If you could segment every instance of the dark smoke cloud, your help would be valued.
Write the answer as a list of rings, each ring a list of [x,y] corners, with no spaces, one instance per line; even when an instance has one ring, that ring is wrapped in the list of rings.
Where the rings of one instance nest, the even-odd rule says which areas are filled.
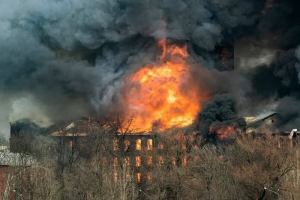
[[[12,126],[13,132],[16,134],[23,135],[28,134],[37,135],[41,134],[42,131],[43,133],[43,129],[39,127],[39,126],[32,122],[28,119],[21,119],[11,124]]]
[[[296,67],[297,59],[295,55],[295,50],[289,50],[285,52],[281,52],[277,53],[276,57],[273,61],[269,66],[265,65],[259,67],[254,70],[252,78],[253,86],[257,93],[263,98],[268,98],[272,96],[279,98],[290,95],[298,95],[300,87],[299,83],[298,74],[298,70]]]
[[[297,126],[300,122],[300,111],[299,109],[300,103],[299,99],[297,99],[293,97],[288,97],[288,96],[281,99],[276,110],[281,116],[280,124],[279,124],[281,129],[287,131],[289,131],[296,128],[299,129],[299,127]]]
[[[169,0],[163,1],[140,1],[136,0],[126,1],[91,1],[87,2],[75,1],[44,1],[42,4],[32,0],[27,3],[24,10],[29,12],[25,14],[29,21],[39,25],[40,29],[56,41],[65,48],[70,49],[76,47],[78,43],[90,49],[94,49],[98,48],[108,41],[113,42],[118,42],[137,34],[149,37],[161,38],[166,37],[181,40],[190,40],[206,49],[213,49],[215,44],[221,41],[221,32],[230,30],[241,25],[252,25],[258,17],[261,6],[260,1],[215,0],[211,1],[182,1],[178,0],[174,1]]]
[[[248,102],[247,96],[249,96],[252,90],[251,84],[248,79],[247,79],[239,73],[235,71],[226,71],[222,72],[215,69],[206,69],[203,67],[195,66],[191,65],[191,73],[193,84],[198,85],[199,91],[208,92],[209,96],[213,97],[217,95],[224,94],[230,94],[237,102],[237,106],[242,106]]]
[[[204,117],[203,131],[207,131],[208,124],[213,123],[213,119],[225,124],[238,119],[237,112],[242,115],[256,114],[266,109],[266,105],[275,105],[274,110],[282,113],[282,128],[286,129],[295,126],[298,122],[298,113],[295,109],[300,101],[299,75],[300,51],[296,49],[300,44],[300,25],[297,20],[300,16],[298,9],[300,5],[299,0],[273,0],[269,7],[263,10],[264,1],[258,0],[180,0],[150,1],[126,0],[112,1],[98,0],[84,1],[78,0],[70,1],[62,0],[58,1],[14,0],[16,1],[5,0],[0,2],[0,97],[1,103],[0,126],[7,124],[9,119],[19,119],[13,115],[16,106],[25,112],[34,107],[27,102],[25,106],[17,100],[28,98],[36,108],[36,113],[42,113],[52,122],[84,116],[99,115],[109,112],[118,100],[124,77],[146,64],[153,64],[161,52],[156,43],[157,39],[168,38],[168,42],[187,43],[190,56],[189,62],[192,66],[193,84],[199,85],[199,90],[209,91],[211,96],[222,94],[230,94],[231,98],[222,96],[213,101],[202,113],[212,113],[217,119]],[[214,51],[216,45],[233,44],[235,40],[236,48],[235,72],[221,72],[214,70],[220,66]],[[227,116],[226,112],[235,117],[225,117],[220,120],[218,116]],[[31,117],[40,119],[44,118],[38,114],[34,117],[30,113]]]
[[[300,25],[297,20],[300,16],[298,9],[300,6],[300,2],[296,0],[288,0],[284,1],[278,0],[270,0],[268,8],[265,8],[263,14],[253,32],[245,38],[236,42],[239,48],[236,51],[237,59],[236,66],[241,68],[237,69],[248,78],[252,84],[252,90],[248,97],[251,101],[250,104],[245,104],[244,113],[254,115],[266,109],[271,109],[281,114],[282,121],[278,128],[282,131],[288,131],[292,128],[297,128],[299,123],[298,118],[297,106],[300,99],[299,70],[299,52],[297,49],[300,43],[299,35],[300,33]],[[245,107],[251,107],[251,110]]]
[[[262,2],[258,0],[205,0],[201,1],[189,0],[144,1],[132,0],[101,0],[83,1],[79,0],[69,1],[65,0],[55,1],[45,0],[41,1],[31,0],[24,1],[18,0],[14,1],[5,0],[0,2],[0,76],[1,120],[2,125],[8,122],[16,100],[28,96],[33,99],[37,108],[47,115],[50,120],[55,121],[60,118],[70,118],[74,117],[92,115],[99,111],[104,112],[106,107],[110,105],[122,84],[122,78],[144,64],[155,61],[156,53],[155,40],[166,37],[178,41],[186,41],[202,50],[203,56],[191,52],[197,62],[208,68],[214,68],[215,57],[211,56],[208,52],[213,50],[216,45],[226,41],[232,41],[234,31],[244,26],[253,26],[261,14]],[[18,105],[18,107],[26,109],[26,105]]]
[[[284,96],[279,102],[278,106],[276,109],[277,112],[281,114],[281,116],[280,125],[282,130],[290,130],[295,128],[299,129],[298,125],[300,124],[300,109],[299,111],[300,105],[300,96],[299,75],[299,71],[300,53],[300,49],[298,46],[295,53],[295,58],[296,56],[298,60],[296,63],[295,59],[290,59],[293,60],[293,64],[289,66],[293,69],[293,76],[294,84],[290,84],[288,88],[287,87],[287,92],[289,92],[289,95]],[[287,77],[290,79],[291,75]],[[289,83],[291,82],[290,80]]]
[[[231,96],[227,95],[217,95],[213,100],[206,104],[202,111],[200,113],[197,120],[198,120],[198,127],[202,134],[209,136],[211,133],[210,134],[210,129],[212,126],[217,130],[223,126],[233,126],[236,128],[241,128],[241,129],[245,128],[246,124],[244,119],[239,117],[238,112],[236,106],[236,101]]]
[[[278,0],[273,0],[271,8],[267,10],[265,14],[261,19],[258,25],[258,32],[262,37],[269,36],[270,43],[274,43],[282,49],[288,49],[295,48],[300,42],[299,33],[300,35],[300,25],[297,21],[300,15],[298,11],[300,4],[299,0],[284,0],[286,1]]]

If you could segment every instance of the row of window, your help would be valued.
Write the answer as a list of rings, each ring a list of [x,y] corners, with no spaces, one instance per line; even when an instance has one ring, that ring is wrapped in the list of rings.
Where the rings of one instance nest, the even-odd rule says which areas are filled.
[[[141,167],[142,163],[142,157],[140,156],[135,156],[135,167]],[[147,159],[147,165],[149,165],[149,166],[153,164],[153,158],[152,156],[148,156]],[[159,156],[158,158],[158,162],[160,166],[162,166],[164,162],[164,160],[163,156]],[[125,157],[124,162],[126,166],[130,166],[130,157]],[[184,156],[182,158],[182,165],[185,166],[187,165],[187,158],[188,157]],[[118,158],[114,158],[113,163],[115,167],[118,166],[119,163]],[[172,164],[175,165],[176,165],[176,158],[174,157],[172,157]],[[106,157],[104,157],[104,162],[106,163],[108,162]]]
[[[135,149],[138,150],[142,150],[142,141],[141,139],[137,139],[135,142]],[[147,139],[147,150],[152,150],[153,148],[153,139]],[[119,150],[119,141],[118,139],[114,139],[113,142],[113,148],[115,151]],[[129,140],[125,140],[124,143],[124,149],[125,151],[128,150],[129,146],[130,146],[130,142]],[[164,147],[161,141],[160,143],[159,141],[158,145],[158,149],[163,149]],[[186,145],[184,144],[182,144],[182,149],[186,149]]]
[[[135,149],[139,151],[142,150],[142,141],[141,139],[137,139],[135,142]],[[153,139],[147,139],[147,150],[152,150],[153,148]],[[118,139],[114,139],[113,142],[113,148],[115,151],[119,150],[119,141]],[[124,150],[127,151],[130,145],[130,141],[129,140],[125,140],[124,143]],[[160,141],[158,144],[158,149],[163,149],[164,147],[162,143]],[[70,140],[69,145],[71,149],[74,145],[74,142],[72,141],[71,142]],[[186,145],[184,144],[182,144],[182,149],[186,149]]]
[[[141,139],[137,139],[135,142],[135,149],[138,150],[142,150],[142,141]],[[152,150],[153,148],[153,140],[151,139],[147,139],[147,150]],[[119,141],[118,139],[114,139],[113,144],[113,149],[115,150],[119,150]],[[125,140],[124,143],[124,150],[127,150],[128,149],[130,145],[130,141],[129,140]],[[159,148],[163,148],[162,144]]]
[[[142,175],[141,173],[137,173],[135,174],[136,180],[138,183],[141,182]],[[152,179],[152,177],[150,173],[146,174],[146,177],[147,181],[151,181]],[[117,182],[118,180],[118,174],[116,171],[114,174],[114,182]],[[125,174],[126,178],[129,178],[130,176],[130,174],[128,173]]]

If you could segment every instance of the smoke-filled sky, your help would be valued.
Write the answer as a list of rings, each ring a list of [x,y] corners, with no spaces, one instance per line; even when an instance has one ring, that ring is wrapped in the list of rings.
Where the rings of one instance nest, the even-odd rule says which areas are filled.
[[[0,5],[0,132],[8,137],[8,122],[23,118],[29,118],[40,125],[46,126],[62,119],[69,119],[85,116],[100,116],[108,112],[117,100],[118,94],[123,85],[123,78],[145,64],[154,62],[158,53],[157,40],[167,37],[170,42],[187,42],[190,56],[190,63],[196,66],[194,76],[199,76],[199,83],[214,94],[228,94],[235,98],[240,115],[256,114],[266,109],[272,109],[283,113],[286,120],[285,125],[287,129],[300,119],[298,108],[300,93],[298,73],[300,54],[296,49],[300,43],[300,29],[298,8],[300,3],[296,0],[270,0],[265,2],[261,0],[99,0],[13,0],[1,0]],[[235,72],[220,72],[216,70],[220,64],[214,52],[216,45],[236,44]],[[294,106],[285,110],[286,105]]]

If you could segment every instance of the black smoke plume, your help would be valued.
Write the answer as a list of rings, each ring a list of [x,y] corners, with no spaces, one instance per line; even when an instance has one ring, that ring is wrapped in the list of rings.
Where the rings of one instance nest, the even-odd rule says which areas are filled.
[[[0,90],[1,110],[0,119],[1,131],[8,135],[8,121],[27,117],[34,121],[46,125],[65,119],[77,118],[83,116],[93,116],[97,117],[108,114],[119,100],[119,95],[125,77],[144,65],[156,62],[156,57],[160,52],[156,44],[157,40],[167,37],[169,42],[188,43],[189,63],[195,66],[193,77],[200,86],[209,91],[212,96],[220,94],[230,94],[236,101],[236,109],[243,115],[257,114],[266,108],[283,113],[282,129],[297,125],[298,115],[293,109],[282,109],[291,105],[297,106],[300,96],[299,89],[299,54],[297,49],[300,44],[300,25],[297,21],[300,16],[298,10],[300,3],[296,0],[238,0],[211,0],[195,1],[191,0],[141,1],[134,0],[108,1],[48,1],[38,2],[33,0],[23,1],[19,0],[13,1],[5,0],[0,3]],[[216,45],[236,45],[235,72],[218,72],[219,62],[215,52]]]
[[[300,99],[299,70],[299,55],[297,49],[300,43],[299,37],[300,29],[300,24],[296,21],[300,16],[298,9],[300,6],[300,2],[296,0],[289,0],[285,1],[275,0],[270,0],[259,21],[252,34],[248,36],[246,40],[240,40],[240,45],[251,50],[242,49],[238,54],[238,64],[242,73],[252,82],[252,90],[248,98],[251,99],[247,107],[251,106],[252,110],[245,108],[248,114],[255,114],[267,109],[277,112],[281,115],[282,120],[278,128],[282,131],[290,131],[291,128],[297,128],[298,124],[298,113],[297,105]]]
[[[41,120],[55,123],[62,119],[69,119],[81,116],[96,116],[107,112],[116,100],[123,78],[146,63],[155,62],[155,44],[158,39],[167,38],[177,41],[184,41],[190,45],[189,52],[194,62],[206,68],[213,69],[216,65],[216,57],[212,52],[217,44],[232,43],[235,36],[240,37],[244,34],[242,27],[254,26],[260,17],[263,4],[262,0],[213,0],[195,1],[191,0],[161,1],[157,0],[147,1],[130,0],[90,1],[68,1],[64,0],[56,1],[45,0],[40,2],[33,0],[23,1],[19,0],[13,1],[5,0],[0,2],[0,77],[1,119],[2,131],[8,132],[6,124],[11,120],[18,119],[18,113],[26,113],[26,108],[31,107],[32,114],[23,117],[30,117],[33,121]]]
[[[236,108],[236,102],[231,96],[227,95],[217,95],[212,101],[208,102],[200,113],[197,120],[197,124],[198,128],[203,135],[210,136],[215,132],[210,130],[213,129],[218,130],[218,129],[223,127],[232,126],[235,128],[243,129],[246,127],[246,123],[244,119],[239,117],[238,112]]]

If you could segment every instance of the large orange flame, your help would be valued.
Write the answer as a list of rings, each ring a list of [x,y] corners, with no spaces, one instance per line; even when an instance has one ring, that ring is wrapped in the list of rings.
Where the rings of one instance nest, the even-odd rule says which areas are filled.
[[[136,132],[143,131],[149,131],[153,130],[158,131],[175,126],[180,127],[184,127],[190,125],[201,108],[200,102],[201,98],[198,90],[196,84],[191,84],[191,78],[188,65],[186,59],[188,57],[187,46],[180,47],[176,45],[167,45],[165,39],[157,42],[162,49],[162,55],[160,56],[156,66],[145,66],[143,67],[133,74],[129,76],[126,82],[129,86],[124,99],[127,106],[127,113],[133,115],[132,127]]]

